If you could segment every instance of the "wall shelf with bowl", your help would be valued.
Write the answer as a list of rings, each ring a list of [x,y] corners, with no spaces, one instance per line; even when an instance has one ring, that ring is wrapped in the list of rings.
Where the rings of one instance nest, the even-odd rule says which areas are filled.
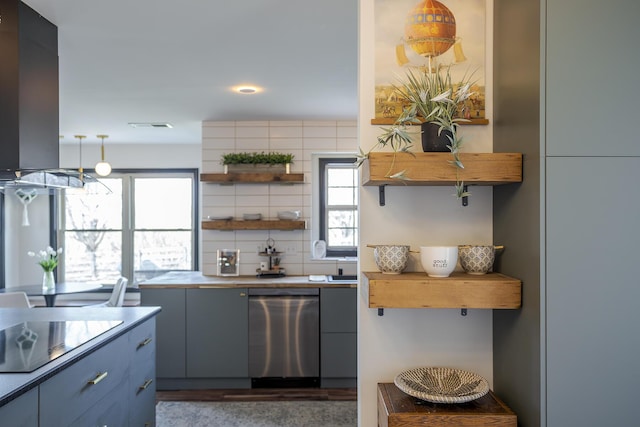
[[[363,272],[367,288],[368,308],[378,308],[378,312],[381,316],[384,308],[459,308],[465,310],[470,308],[483,309],[516,309],[521,307],[521,281],[500,273],[489,273],[482,275],[473,275],[455,272],[445,278],[436,278],[427,276],[425,272],[412,272],[395,275],[390,275],[377,272]]]
[[[456,169],[450,165],[451,153],[423,152],[408,153],[378,152],[371,152],[363,164],[361,180],[363,186],[379,186],[379,205],[384,206],[385,202],[385,187],[389,185],[394,186],[453,186],[456,182]],[[522,182],[522,153],[461,153],[460,157],[465,166],[460,172],[459,179],[468,185],[483,185],[490,186]],[[406,179],[389,178],[394,174],[406,169]]]
[[[231,185],[232,184],[272,183],[291,184],[304,183],[304,173],[281,173],[261,172],[251,173],[243,172],[231,173],[204,173],[200,174],[200,181],[207,183],[214,183]]]
[[[233,219],[224,221],[216,220],[202,221],[201,226],[202,230],[224,230],[226,231],[241,230],[302,230],[306,229],[306,221],[302,220],[287,220],[271,219],[249,220],[238,220]]]

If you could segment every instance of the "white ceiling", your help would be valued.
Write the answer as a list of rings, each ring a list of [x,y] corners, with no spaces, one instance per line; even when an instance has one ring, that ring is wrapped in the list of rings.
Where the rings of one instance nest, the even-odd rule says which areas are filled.
[[[96,134],[109,134],[108,143],[199,143],[201,138],[201,122],[205,120],[317,120],[328,119],[355,120],[357,115],[357,0],[107,0],[23,0],[32,8],[58,26],[60,85],[60,134],[64,136],[61,143],[74,143],[73,134],[87,134],[86,143],[99,142]],[[128,122],[170,122],[174,129],[133,129]],[[261,94],[243,95],[232,92],[230,88],[240,84],[252,84],[265,88]]]

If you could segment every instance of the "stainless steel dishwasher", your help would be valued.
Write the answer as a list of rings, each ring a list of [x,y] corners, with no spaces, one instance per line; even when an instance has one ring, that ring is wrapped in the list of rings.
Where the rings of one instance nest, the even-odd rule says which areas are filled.
[[[249,288],[249,372],[253,387],[288,387],[317,386],[319,382],[319,288]]]

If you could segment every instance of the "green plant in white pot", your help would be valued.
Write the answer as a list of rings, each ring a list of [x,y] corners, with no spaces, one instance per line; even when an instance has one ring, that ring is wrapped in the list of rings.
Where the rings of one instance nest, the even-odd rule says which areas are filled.
[[[377,139],[377,143],[369,152],[378,147],[389,147],[395,152],[408,152],[413,145],[414,125],[420,124],[421,133],[429,132],[429,126],[433,127],[437,137],[443,137],[444,141],[440,147],[433,149],[427,149],[428,142],[423,138],[423,151],[451,151],[453,158],[450,162],[456,169],[456,197],[461,198],[469,195],[464,189],[464,183],[458,179],[459,169],[465,168],[459,157],[459,151],[462,145],[462,138],[458,132],[459,123],[469,120],[460,117],[464,114],[465,103],[472,94],[470,90],[472,84],[470,75],[465,74],[461,80],[454,83],[450,71],[450,65],[434,71],[427,69],[418,73],[408,70],[405,81],[393,86],[398,95],[406,104],[402,112],[393,125],[387,128],[382,128],[383,132]],[[389,177],[400,179],[411,179],[406,176],[406,171],[401,171]],[[362,163],[369,155],[361,150],[358,157],[358,164]]]

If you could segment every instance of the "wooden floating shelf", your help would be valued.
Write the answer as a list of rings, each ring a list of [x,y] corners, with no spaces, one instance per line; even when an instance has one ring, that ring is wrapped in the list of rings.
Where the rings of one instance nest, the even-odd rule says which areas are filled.
[[[226,231],[239,230],[304,230],[306,227],[306,221],[300,220],[266,220],[214,220],[202,221],[201,226],[203,230],[222,230]]]
[[[200,176],[200,182],[227,184],[242,183],[280,183],[287,184],[304,183],[304,173],[278,173],[260,172],[256,173],[240,172],[234,172],[232,173],[202,173]]]
[[[464,273],[454,273],[448,278],[434,278],[418,272],[390,275],[377,272],[363,272],[368,281],[369,308],[448,308],[507,309],[516,309],[521,307],[521,281],[499,273],[488,273],[484,275],[471,275]]]
[[[403,392],[394,383],[378,383],[378,414],[379,426],[390,427],[467,426],[517,427],[517,415],[490,390],[487,394],[469,403],[449,404],[432,403],[427,401],[422,401]]]
[[[371,125],[392,125],[396,123],[396,118],[375,118],[371,120]],[[476,119],[471,119],[467,122],[459,122],[460,125],[488,125],[490,120],[483,118],[478,118]]]
[[[398,186],[407,185],[452,185],[456,183],[456,169],[449,162],[452,158],[451,153],[431,153],[417,152],[412,154],[401,152],[371,152],[363,164],[362,175],[362,184],[368,186],[394,185]],[[497,185],[518,182],[522,182],[522,153],[461,153],[460,157],[465,169],[459,169],[459,178],[467,185]],[[407,180],[388,177],[404,170]]]

